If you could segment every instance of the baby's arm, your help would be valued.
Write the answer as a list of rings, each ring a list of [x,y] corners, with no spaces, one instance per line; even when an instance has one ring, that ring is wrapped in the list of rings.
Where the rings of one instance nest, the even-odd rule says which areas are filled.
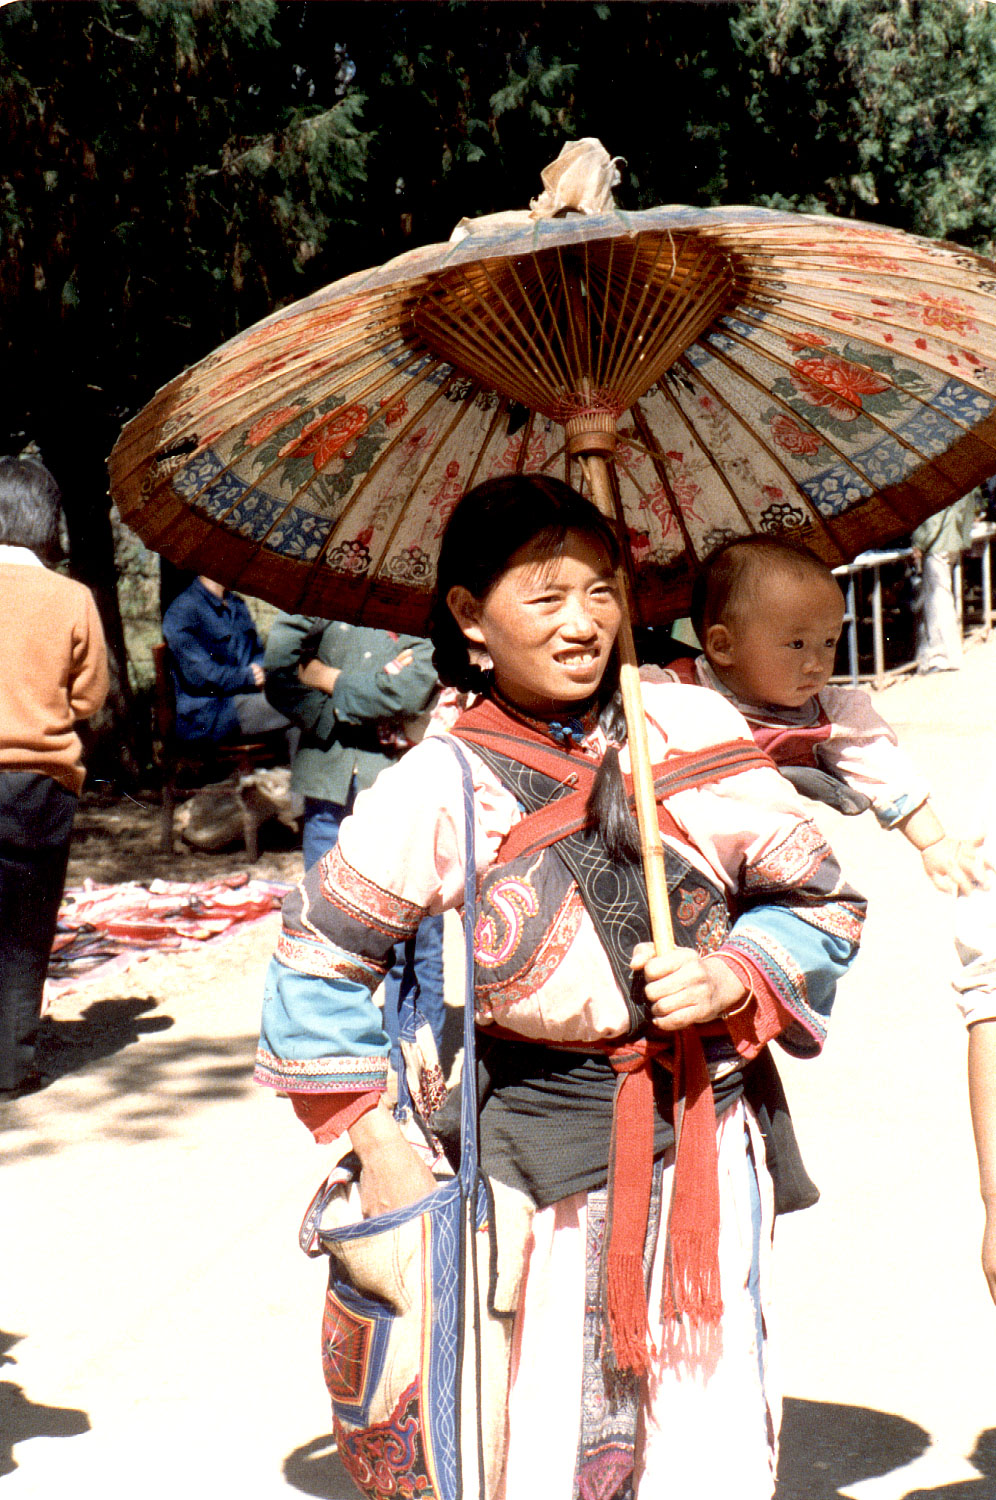
[[[981,1195],[985,1206],[985,1226],[982,1247],[982,1265],[992,1299],[996,1303],[996,1020],[980,1020],[969,1028],[968,1067],[969,1099],[979,1167]]]
[[[975,887],[987,885],[989,868],[981,849],[983,838],[955,840],[947,834],[927,799],[896,825],[921,856],[926,873],[936,887],[944,893],[966,895]]]
[[[894,729],[878,714],[865,691],[831,686],[822,691],[819,699],[833,726],[831,737],[820,747],[818,759],[851,786],[870,796],[876,816],[884,828],[899,828],[921,855],[926,873],[936,887],[946,893],[965,893],[987,882],[988,865],[980,850],[981,839],[956,840],[948,836],[929,801],[929,788],[900,747]]]

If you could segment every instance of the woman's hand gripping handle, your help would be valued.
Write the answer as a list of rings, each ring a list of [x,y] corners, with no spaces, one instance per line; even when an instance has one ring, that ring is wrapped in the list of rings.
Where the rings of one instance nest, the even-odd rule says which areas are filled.
[[[642,943],[634,948],[631,964],[634,970],[643,970],[647,1008],[655,1029],[661,1033],[679,1031],[689,1026],[713,1021],[736,1009],[750,994],[748,987],[723,960],[715,957],[702,957],[693,949],[680,946],[662,954],[655,953],[652,943]]]

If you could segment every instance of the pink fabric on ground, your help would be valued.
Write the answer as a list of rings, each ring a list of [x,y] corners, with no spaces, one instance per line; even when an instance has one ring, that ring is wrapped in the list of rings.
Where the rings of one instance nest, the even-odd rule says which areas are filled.
[[[277,911],[289,887],[286,883],[253,878],[242,872],[221,878],[197,882],[155,880],[102,886],[87,878],[82,888],[66,890],[61,904],[46,984],[48,999],[76,992],[92,979],[101,978],[155,953],[191,949],[221,938]]]

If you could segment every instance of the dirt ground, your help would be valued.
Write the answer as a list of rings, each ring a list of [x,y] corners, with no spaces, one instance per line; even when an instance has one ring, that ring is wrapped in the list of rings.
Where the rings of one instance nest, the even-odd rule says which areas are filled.
[[[155,953],[89,981],[77,991],[51,998],[38,1047],[44,1071],[55,1080],[129,1046],[143,1035],[172,1025],[164,1007],[178,1002],[196,1013],[200,1001],[215,992],[236,971],[257,977],[260,996],[264,972],[275,945],[280,916],[275,914],[194,949]],[[188,849],[177,835],[174,855],[159,853],[159,799],[84,795],[77,813],[66,887],[79,887],[87,877],[100,884],[161,879],[202,881],[244,870],[248,875],[291,883],[301,876],[300,840],[275,819],[261,828],[259,858],[251,867],[241,847],[211,854]]]
[[[79,886],[88,877],[101,884],[160,879],[207,880],[243,868],[262,878],[294,881],[301,873],[300,839],[274,819],[260,829],[258,861],[250,868],[244,852],[238,845],[214,855],[188,848],[177,833],[173,855],[159,853],[159,803],[157,795],[108,797],[84,792],[75,821],[66,886]]]

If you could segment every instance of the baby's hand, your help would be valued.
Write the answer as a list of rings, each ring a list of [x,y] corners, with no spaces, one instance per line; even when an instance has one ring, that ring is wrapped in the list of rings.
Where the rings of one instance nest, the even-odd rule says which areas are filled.
[[[982,852],[983,837],[958,840],[947,836],[920,852],[926,873],[936,887],[946,894],[968,895],[976,887],[988,888],[992,869]]]

